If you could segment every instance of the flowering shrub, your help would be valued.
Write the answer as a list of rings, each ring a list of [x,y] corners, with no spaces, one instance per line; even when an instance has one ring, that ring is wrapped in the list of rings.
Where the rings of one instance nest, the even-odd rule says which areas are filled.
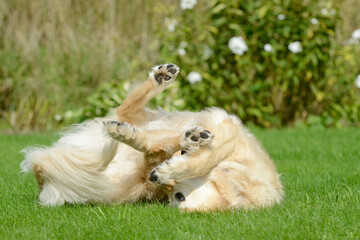
[[[177,87],[182,88],[177,92],[184,101],[178,108],[198,110],[206,106],[220,106],[232,113],[238,114],[244,121],[250,121],[263,126],[274,126],[292,124],[298,120],[309,120],[318,115],[324,125],[334,125],[345,120],[357,123],[360,119],[360,107],[358,81],[353,82],[360,69],[360,64],[354,60],[355,53],[350,54],[349,49],[353,49],[359,38],[358,29],[352,34],[353,46],[341,46],[336,39],[336,24],[340,22],[337,9],[316,1],[296,1],[292,0],[278,1],[273,0],[265,1],[213,0],[209,6],[202,6],[203,12],[194,3],[191,8],[182,7],[181,14],[176,19],[177,25],[172,33],[166,33],[162,38],[161,52],[165,62],[170,58],[181,67],[182,80]],[[337,107],[335,101],[345,102],[345,106]]]
[[[360,53],[360,29],[355,30],[346,43],[340,44],[336,37],[336,25],[340,22],[336,10],[326,8],[317,1],[264,1],[213,0],[211,5],[199,7],[196,0],[180,0],[180,16],[172,13],[165,19],[165,28],[159,34],[161,41],[160,53],[162,57],[157,63],[174,62],[181,67],[180,76],[165,94],[158,95],[151,103],[152,107],[159,105],[166,110],[200,110],[208,106],[218,106],[240,116],[242,120],[254,123],[266,127],[293,124],[300,120],[305,120],[307,124],[331,126],[352,123],[359,124],[360,116],[360,64],[357,57]],[[80,120],[96,116],[103,116],[108,112],[108,108],[117,106],[126,95],[130,85],[130,81],[116,81],[116,83],[106,85],[87,98],[88,106],[72,114]],[[61,121],[66,121],[67,117],[63,116]]]

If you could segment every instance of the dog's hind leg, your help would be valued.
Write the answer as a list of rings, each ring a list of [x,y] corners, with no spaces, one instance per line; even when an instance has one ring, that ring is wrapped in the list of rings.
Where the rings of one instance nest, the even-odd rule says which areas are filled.
[[[25,154],[25,160],[20,164],[23,172],[33,171],[40,189],[40,202],[45,205],[61,205],[65,203],[107,202],[112,189],[112,184],[108,179],[104,172],[108,165],[112,160],[117,152],[119,143],[110,138],[104,133],[102,123],[97,120],[93,120],[86,123],[73,127],[73,131],[66,134],[56,143],[49,147],[28,148],[23,150]]]
[[[118,120],[132,124],[137,126],[141,126],[145,122],[153,120],[156,116],[156,112],[146,109],[145,108],[146,103],[158,94],[164,91],[166,87],[174,81],[178,74],[180,69],[177,65],[173,64],[162,64],[164,65],[155,66],[149,74],[148,78],[145,82],[128,94],[128,95],[117,109],[117,114]]]

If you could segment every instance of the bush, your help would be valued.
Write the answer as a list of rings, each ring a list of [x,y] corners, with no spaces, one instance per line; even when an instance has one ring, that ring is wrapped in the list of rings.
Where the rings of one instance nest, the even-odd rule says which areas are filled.
[[[356,19],[348,18],[346,27],[342,25],[337,5],[332,6],[331,2],[339,3],[343,8],[342,14],[358,16],[356,10],[349,11],[352,1],[329,1],[259,0],[255,1],[225,0],[200,1],[193,9],[195,1],[187,0],[186,9],[179,9],[179,2],[164,0],[111,2],[96,0],[90,5],[72,1],[60,4],[53,0],[44,5],[42,0],[34,0],[25,5],[20,1],[6,0],[0,10],[0,30],[2,34],[0,49],[0,128],[9,127],[18,131],[51,129],[89,118],[106,115],[109,108],[117,106],[126,95],[133,79],[144,79],[149,68],[157,63],[173,62],[181,66],[181,74],[174,85],[150,103],[152,107],[159,105],[166,110],[200,110],[207,106],[218,106],[238,115],[246,122],[253,122],[264,127],[297,124],[303,120],[310,125],[335,126],[354,124],[360,125],[360,93],[354,83],[355,77],[360,74],[360,42],[343,41],[351,36]],[[169,15],[164,24],[165,13]]]
[[[299,120],[311,120],[313,116],[319,116],[322,124],[329,126],[341,123],[358,123],[360,119],[360,111],[359,90],[355,88],[354,79],[359,70],[359,63],[351,64],[356,55],[354,51],[359,45],[342,46],[337,42],[336,27],[341,23],[336,6],[327,6],[317,1],[294,1],[290,0],[280,1],[264,1],[214,0],[202,13],[197,9],[184,10],[176,19],[177,23],[174,33],[165,33],[161,53],[168,62],[169,56],[173,56],[173,61],[181,66],[181,77],[189,81],[181,81],[178,93],[185,103],[179,108],[198,110],[205,106],[220,106],[233,113],[237,114],[245,121],[253,122],[262,126],[276,126],[292,124]],[[192,80],[188,74],[193,71],[200,73],[202,81],[191,84]]]

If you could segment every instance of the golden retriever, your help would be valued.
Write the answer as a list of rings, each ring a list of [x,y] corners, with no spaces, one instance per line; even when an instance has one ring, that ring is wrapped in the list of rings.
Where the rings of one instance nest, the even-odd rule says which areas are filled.
[[[162,110],[153,110],[145,108],[146,103],[174,81],[180,70],[175,64],[163,64],[152,69],[147,80],[128,95],[112,116],[96,119],[74,126],[50,147],[33,147],[25,149],[25,160],[20,164],[23,171],[33,171],[40,189],[40,203],[46,205],[60,205],[66,203],[106,202],[124,203],[148,200],[161,200],[167,196],[170,205],[189,211],[207,211],[240,208],[251,208],[267,206],[280,202],[282,198],[282,186],[273,162],[252,134],[244,127],[239,119],[218,108],[211,108],[198,112],[166,112]]]

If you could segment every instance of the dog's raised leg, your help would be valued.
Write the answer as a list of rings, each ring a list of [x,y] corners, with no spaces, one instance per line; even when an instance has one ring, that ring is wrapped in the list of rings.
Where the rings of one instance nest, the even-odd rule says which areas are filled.
[[[145,108],[146,103],[158,94],[165,90],[166,87],[174,81],[178,74],[180,69],[177,65],[173,64],[165,64],[153,67],[151,72],[149,74],[148,78],[145,82],[128,94],[121,105],[117,109],[117,115],[118,119],[122,122],[126,122],[141,127],[142,123],[150,121],[154,119],[156,115],[156,112],[146,109]]]

